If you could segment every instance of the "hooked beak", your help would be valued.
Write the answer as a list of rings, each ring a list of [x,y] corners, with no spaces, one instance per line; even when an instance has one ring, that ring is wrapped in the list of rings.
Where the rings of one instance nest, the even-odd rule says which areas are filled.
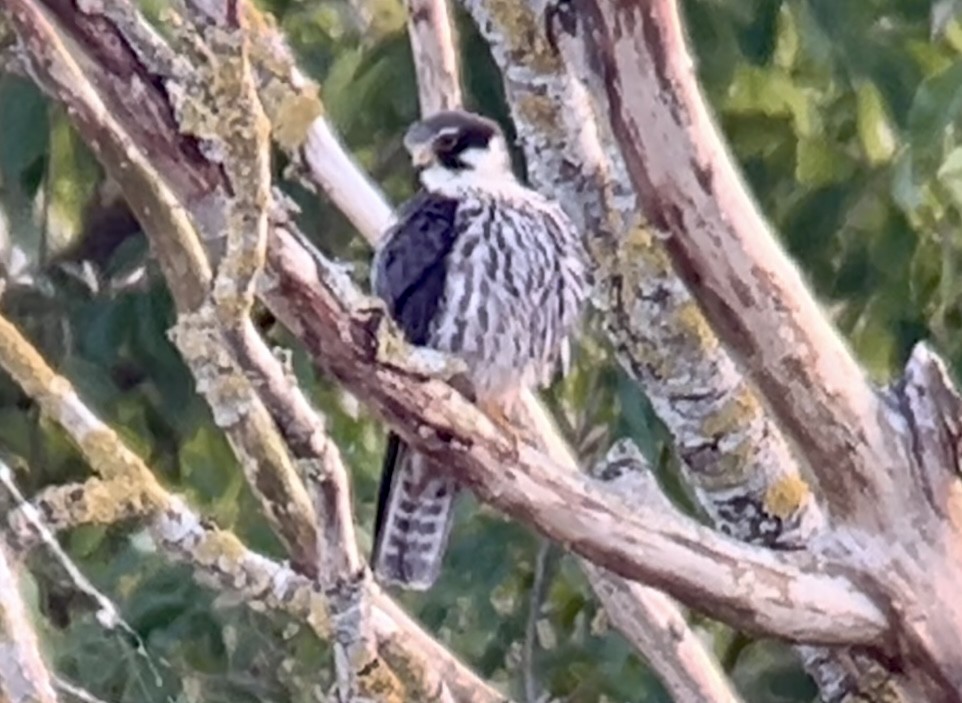
[[[433,161],[434,157],[431,147],[432,132],[422,123],[415,123],[406,131],[403,141],[404,146],[411,156],[413,165],[417,168],[423,168],[429,165]]]

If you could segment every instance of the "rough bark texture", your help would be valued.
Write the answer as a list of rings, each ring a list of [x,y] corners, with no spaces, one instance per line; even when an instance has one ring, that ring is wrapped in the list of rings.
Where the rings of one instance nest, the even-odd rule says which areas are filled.
[[[846,651],[807,650],[820,673],[826,699],[957,701],[962,691],[962,538],[962,490],[959,483],[960,401],[941,362],[923,345],[916,349],[901,381],[881,393],[869,385],[766,228],[721,145],[695,83],[674,1],[558,3],[468,0],[498,58],[536,183],[567,205],[592,236],[600,271],[599,307],[623,364],[646,388],[675,438],[699,497],[718,526],[752,546],[723,537],[679,515],[655,494],[631,503],[576,473],[564,443],[548,446],[548,455],[507,440],[476,409],[441,380],[451,366],[440,356],[413,352],[397,339],[382,307],[359,293],[333,263],[309,254],[281,207],[269,212],[265,175],[266,133],[256,109],[255,81],[275,138],[373,241],[391,218],[390,206],[351,161],[322,117],[320,103],[270,26],[252,13],[243,33],[236,3],[227,3],[226,34],[201,38],[217,47],[212,66],[183,63],[128,5],[81,9],[70,0],[0,0],[17,32],[34,78],[67,109],[142,221],[183,315],[181,346],[240,457],[250,457],[248,474],[303,572],[316,576],[318,559],[327,559],[346,595],[344,614],[364,611],[351,586],[361,582],[378,651],[368,692],[403,698],[398,679],[416,699],[492,701],[502,698],[421,631],[371,583],[356,581],[342,465],[313,411],[245,319],[266,246],[267,265],[258,293],[310,349],[318,365],[369,404],[419,451],[460,468],[479,496],[615,575],[660,586],[685,603],[748,629],[806,642],[860,646]],[[104,517],[92,507],[98,496],[128,487],[131,506],[108,517],[151,513],[157,540],[175,542],[197,569],[256,598],[272,598],[290,577],[316,601],[316,581],[245,551],[229,534],[204,528],[35,353],[13,326],[0,317],[0,362],[46,412],[63,425],[103,479],[79,489],[93,498],[63,505],[63,523]],[[342,639],[346,697],[354,695],[355,654],[368,652],[360,617],[351,620]],[[827,523],[766,407],[812,467],[831,518]],[[316,548],[318,531],[294,462],[320,478],[316,494],[324,539]],[[204,111],[246,105],[239,134],[228,133]],[[202,153],[196,136],[230,142],[227,162]],[[223,69],[232,78],[224,95],[205,94],[204,78]],[[729,343],[757,385],[752,389],[714,335]],[[635,205],[640,203],[658,234],[641,228]]]
[[[569,65],[578,48],[566,33],[578,25],[573,4],[536,2],[510,4],[486,0],[465,0],[503,70],[506,92],[528,161],[529,177],[538,188],[557,197],[587,236],[597,263],[595,304],[621,365],[641,386],[670,432],[696,498],[717,528],[740,539],[779,548],[803,548],[825,524],[825,517],[786,441],[755,389],[750,385],[673,268],[662,240],[642,222],[636,197],[608,123],[596,117],[586,88],[578,78],[584,69]],[[846,668],[831,665],[842,655],[806,649],[807,666],[823,688],[851,691],[853,678]]]
[[[425,117],[435,112],[461,107],[462,101],[457,56],[453,35],[454,29],[449,17],[449,8],[447,0],[406,0],[408,23],[408,33],[415,62],[421,115]]]
[[[674,439],[700,502],[719,528],[745,541],[782,546],[802,545],[824,519],[783,438],[672,268],[660,242],[641,226],[636,199],[615,146],[595,118],[584,86],[569,73],[544,29],[560,22],[520,3],[466,0],[466,5],[484,33],[503,72],[508,99],[528,161],[528,174],[535,186],[557,199],[584,231],[596,258],[596,305],[622,365],[641,385]]]
[[[933,700],[953,699],[962,689],[962,610],[949,593],[962,575],[959,530],[962,502],[957,482],[936,499],[931,498],[924,457],[943,451],[941,476],[956,472],[957,458],[951,431],[941,435],[919,433],[933,418],[920,422],[910,402],[893,403],[871,387],[770,233],[727,156],[697,86],[685,46],[676,2],[660,0],[643,6],[626,3],[580,3],[576,21],[565,31],[583,42],[587,78],[598,104],[604,107],[634,186],[652,223],[663,232],[671,258],[720,333],[741,356],[769,406],[810,464],[837,526],[808,545],[816,553],[841,555],[863,572],[866,586],[888,605],[897,634],[896,657],[915,666],[895,664],[892,673],[904,681],[902,700],[921,691]],[[909,365],[909,379],[919,361],[918,353]],[[924,442],[935,443],[927,452],[920,449]]]
[[[291,305],[285,314],[320,366],[390,423],[408,443],[443,466],[459,466],[459,476],[485,500],[614,573],[663,588],[693,607],[703,608],[752,630],[769,630],[791,639],[828,642],[838,633],[847,642],[875,642],[884,636],[873,604],[851,589],[845,578],[821,571],[825,567],[789,553],[766,552],[735,542],[702,527],[678,513],[646,504],[643,519],[620,501],[604,500],[588,480],[572,474],[526,444],[515,445],[496,430],[487,418],[448,385],[423,374],[423,361],[410,370],[410,353],[395,336],[382,305],[359,294],[338,268],[318,258],[287,258],[294,249],[283,246],[269,252],[269,275],[278,270],[286,274],[279,291]],[[781,611],[792,600],[796,611],[809,610],[807,619],[788,618]],[[807,632],[792,632],[798,626]]]
[[[20,594],[18,577],[4,547],[0,543],[0,701],[12,703],[56,703],[58,699],[52,685],[50,676],[39,650],[38,641],[25,605]]]
[[[584,561],[583,567],[593,589],[603,604],[613,624],[636,648],[645,658],[675,701],[697,701],[701,703],[740,703],[741,699],[714,655],[688,624],[685,613],[670,597],[654,589],[613,576],[593,564]],[[614,445],[593,473],[611,489],[633,503],[643,503],[651,500],[668,502],[640,451],[628,440]]]

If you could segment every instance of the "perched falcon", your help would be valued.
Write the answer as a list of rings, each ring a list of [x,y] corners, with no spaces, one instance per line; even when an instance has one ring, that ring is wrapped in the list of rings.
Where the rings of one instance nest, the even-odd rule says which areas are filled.
[[[451,353],[465,360],[476,401],[493,420],[503,422],[523,390],[549,383],[559,361],[567,365],[568,337],[576,325],[588,291],[588,262],[581,235],[556,204],[521,184],[513,175],[505,137],[496,122],[468,112],[447,110],[412,125],[403,141],[420,173],[421,191],[404,204],[375,252],[372,276],[374,292],[383,299],[410,343]],[[458,485],[453,473],[433,466],[390,433],[384,463],[376,522],[372,568],[381,581],[419,590],[430,588],[438,575],[448,537]]]

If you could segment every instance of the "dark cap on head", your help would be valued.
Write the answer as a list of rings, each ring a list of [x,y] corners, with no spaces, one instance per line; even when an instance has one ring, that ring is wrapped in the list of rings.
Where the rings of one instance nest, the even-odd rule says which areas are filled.
[[[411,154],[416,164],[425,164],[430,159],[434,159],[452,169],[464,168],[466,164],[458,157],[465,151],[472,148],[486,149],[495,136],[503,138],[503,133],[499,125],[490,119],[474,113],[458,110],[439,112],[411,125],[404,136],[404,146]]]
[[[438,136],[444,133],[472,134],[487,143],[493,135],[502,135],[501,127],[494,121],[478,114],[460,110],[450,110],[436,113],[411,125],[404,136],[404,143],[407,148],[414,147],[428,143]]]

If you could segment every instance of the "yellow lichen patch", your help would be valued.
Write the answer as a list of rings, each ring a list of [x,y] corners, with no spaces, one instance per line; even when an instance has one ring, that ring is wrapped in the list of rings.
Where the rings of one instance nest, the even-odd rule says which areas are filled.
[[[118,518],[131,513],[142,514],[157,506],[153,503],[141,482],[130,477],[124,477],[111,481],[89,481],[84,485],[83,498],[86,503],[83,522],[98,524],[112,523]]]
[[[680,333],[685,335],[686,344],[689,348],[693,346],[703,352],[712,352],[719,346],[719,340],[699,307],[693,299],[689,298],[675,310],[674,318]]]
[[[768,488],[764,496],[764,507],[771,514],[783,519],[787,518],[796,513],[807,498],[810,492],[809,486],[801,477],[793,473],[788,473],[775,480]]]
[[[760,415],[761,411],[757,398],[749,388],[742,383],[733,395],[714,412],[705,417],[701,426],[702,433],[709,437],[724,437],[744,428],[755,420]]]
[[[500,30],[507,44],[506,49],[511,53],[513,62],[526,66],[539,73],[556,73],[563,70],[561,59],[549,45],[543,31],[543,22],[529,7],[526,3],[515,0],[488,0],[486,6],[494,25]]]
[[[202,564],[220,564],[229,568],[231,564],[236,564],[246,555],[247,551],[243,544],[232,533],[220,531],[211,531],[206,534],[204,539],[200,541],[192,551],[194,557]]]
[[[329,618],[325,600],[316,593],[305,587],[297,590],[294,595],[288,602],[292,612],[296,614],[300,612],[302,605],[305,611],[305,619],[308,625],[322,638],[328,636],[330,629]],[[306,606],[301,602],[306,601]]]
[[[399,680],[394,674],[376,655],[372,656],[360,647],[356,658],[360,661],[351,662],[358,674],[358,689],[363,696],[372,700],[383,701],[391,703],[403,703],[409,699],[405,695],[404,688]]]
[[[111,429],[103,425],[102,428],[74,435],[74,440],[92,468],[106,480],[118,479],[130,482],[127,487],[129,491],[139,490],[143,492],[145,503],[155,508],[163,506],[166,502],[166,494],[142,460],[125,446]]]
[[[655,239],[650,229],[644,226],[638,226],[631,229],[620,242],[616,263],[621,270],[630,267],[643,270],[647,276],[665,277],[673,274],[671,265],[667,255]]]
[[[283,97],[272,112],[271,117],[274,138],[282,149],[292,151],[301,147],[305,141],[309,130],[313,122],[324,114],[323,103],[315,96],[302,93],[298,94],[291,93]]]
[[[34,398],[43,395],[52,385],[55,375],[35,349],[29,344],[14,325],[5,318],[0,317],[0,364],[23,389],[26,394]]]
[[[563,138],[564,130],[556,103],[553,99],[547,96],[534,93],[526,93],[515,99],[515,106],[523,121],[533,126],[542,137],[552,139]]]

